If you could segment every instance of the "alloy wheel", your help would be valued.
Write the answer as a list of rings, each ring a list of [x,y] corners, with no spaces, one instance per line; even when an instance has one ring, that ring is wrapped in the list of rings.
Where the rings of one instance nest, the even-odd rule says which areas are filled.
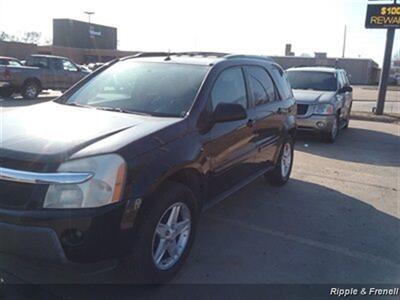
[[[32,84],[33,85],[29,85],[26,90],[26,94],[29,98],[33,98],[36,97],[37,91],[37,90],[36,86]]]
[[[281,173],[283,178],[286,178],[288,175],[291,167],[292,159],[292,153],[291,144],[288,142],[287,141],[284,145],[281,160]]]
[[[156,227],[153,235],[152,250],[152,255],[153,261],[156,267],[161,270],[167,270],[174,266],[180,259],[188,243],[191,230],[191,214],[189,208],[185,203],[180,202],[172,205],[166,210],[160,219]]]

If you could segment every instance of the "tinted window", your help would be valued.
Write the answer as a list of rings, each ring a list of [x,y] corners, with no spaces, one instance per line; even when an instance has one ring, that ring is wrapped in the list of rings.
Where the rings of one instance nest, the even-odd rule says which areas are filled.
[[[255,106],[260,105],[273,101],[277,99],[275,88],[273,82],[267,72],[263,68],[259,67],[246,67],[248,74],[252,93]]]
[[[211,95],[212,105],[213,109],[220,103],[232,103],[241,104],[245,108],[247,107],[247,103],[246,90],[242,70],[238,67],[230,68],[222,72],[218,77],[216,81],[212,90]]]
[[[8,65],[8,60],[0,59],[0,65]]]
[[[291,87],[286,74],[283,70],[273,65],[271,69],[272,74],[278,87],[280,92],[280,95],[284,101],[288,99],[293,98],[292,88]]]
[[[95,107],[104,107],[124,110],[130,112],[144,113],[159,116],[170,116],[179,117],[184,116],[191,106],[209,68],[208,66],[165,63],[151,63],[139,62],[132,59],[119,62],[106,69],[90,80],[71,95],[66,101],[68,103],[74,103],[80,105],[87,105]]]
[[[338,83],[334,73],[327,72],[311,71],[288,71],[287,73],[290,84],[293,89],[311,90],[324,91],[336,91]]]

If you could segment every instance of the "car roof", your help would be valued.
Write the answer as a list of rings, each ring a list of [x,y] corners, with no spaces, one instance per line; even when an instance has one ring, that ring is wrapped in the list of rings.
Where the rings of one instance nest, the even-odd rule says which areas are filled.
[[[225,53],[213,52],[190,52],[168,53],[158,52],[160,53],[142,53],[135,55],[126,57],[121,59],[122,60],[134,59],[140,61],[152,62],[175,63],[183,64],[202,65],[207,66],[214,65],[219,62],[229,60],[239,59],[254,60],[262,62],[276,63],[272,59],[264,56],[246,55],[238,55]]]
[[[288,69],[287,71],[301,71],[318,72],[335,73],[340,70],[342,70],[343,69],[338,69],[331,67],[320,67],[314,66],[316,67],[296,67]]]
[[[58,56],[48,55],[36,54],[32,54],[31,57],[39,57],[50,58],[65,59],[69,59],[66,57]]]
[[[19,59],[12,57],[0,56],[0,59],[13,60],[19,61]]]

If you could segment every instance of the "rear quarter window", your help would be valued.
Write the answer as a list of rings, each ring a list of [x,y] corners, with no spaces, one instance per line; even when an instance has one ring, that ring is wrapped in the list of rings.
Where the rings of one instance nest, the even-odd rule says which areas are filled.
[[[292,89],[288,80],[285,72],[280,68],[272,64],[271,69],[271,73],[275,80],[275,82],[279,90],[282,100],[285,100],[293,98],[293,96]]]

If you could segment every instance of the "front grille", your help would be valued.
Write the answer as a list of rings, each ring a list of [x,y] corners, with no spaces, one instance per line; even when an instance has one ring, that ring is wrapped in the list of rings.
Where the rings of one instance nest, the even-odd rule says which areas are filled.
[[[48,188],[48,185],[44,185],[25,183],[15,182],[4,180],[0,180],[0,208],[20,210],[30,209],[34,209],[41,206]],[[17,160],[9,158],[0,157],[0,167],[16,170],[35,172],[42,172],[49,168],[49,165],[36,161],[31,161]]]
[[[28,209],[34,209],[40,206],[44,200],[45,194],[48,188],[48,185],[39,185],[24,183],[13,182],[2,180],[0,180],[0,208],[21,210]]]
[[[10,169],[27,171],[36,172],[40,172],[44,170],[47,166],[43,163],[34,161],[32,162],[28,161],[18,160],[7,158],[1,158],[0,156],[0,167],[8,168]]]
[[[300,115],[305,115],[307,113],[309,105],[303,104],[297,104],[297,114]]]

